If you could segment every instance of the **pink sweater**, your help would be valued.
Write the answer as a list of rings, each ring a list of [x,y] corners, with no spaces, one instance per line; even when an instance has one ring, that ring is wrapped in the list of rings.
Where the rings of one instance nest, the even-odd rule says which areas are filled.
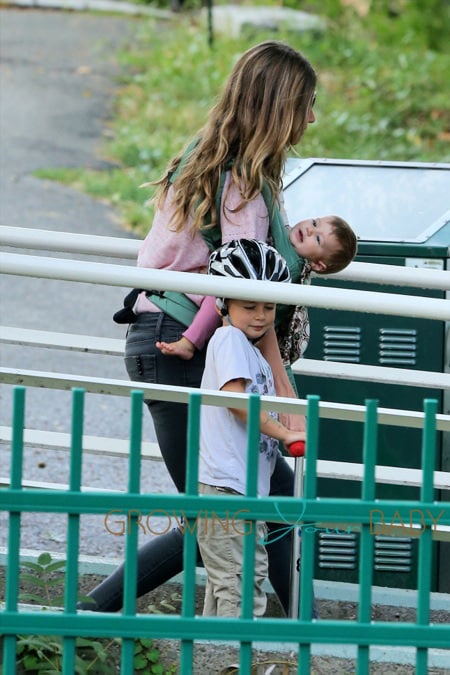
[[[170,187],[163,209],[156,211],[152,226],[141,246],[137,262],[138,267],[200,273],[206,272],[210,253],[209,249],[200,233],[192,234],[190,230],[191,219],[182,231],[174,232],[170,227],[173,210],[171,199],[173,187]],[[238,206],[241,200],[239,190],[232,184],[228,192],[230,174],[228,173],[223,190],[221,216],[222,244],[239,237],[266,241],[268,234],[269,220],[267,208],[261,194],[236,213],[229,212]],[[188,295],[201,308],[193,322],[183,335],[199,349],[203,347],[206,341],[220,324],[220,318],[215,309],[215,298],[196,295]],[[138,313],[160,310],[146,298],[145,293],[141,293],[134,309]]]

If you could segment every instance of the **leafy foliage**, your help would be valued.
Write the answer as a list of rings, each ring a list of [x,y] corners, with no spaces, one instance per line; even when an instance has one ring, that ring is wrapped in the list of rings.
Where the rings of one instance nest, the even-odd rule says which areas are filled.
[[[23,602],[33,602],[51,607],[57,606],[61,606],[63,599],[63,595],[64,579],[60,576],[56,577],[52,577],[53,572],[63,571],[67,562],[63,560],[53,561],[50,553],[42,553],[39,557],[37,563],[25,561],[21,563],[21,568],[27,569],[31,573],[22,573],[21,578],[22,582],[27,582],[36,587],[38,591],[31,593],[25,592],[20,594],[20,600]],[[58,588],[62,590],[61,594],[55,596],[51,591]]]
[[[61,636],[49,636],[27,635],[18,637],[16,644],[17,656],[17,665],[21,665],[25,672],[39,673],[43,675],[53,675],[62,672],[64,643]],[[109,658],[108,650],[98,641],[76,637],[75,674],[80,675],[111,673],[111,662]]]
[[[61,605],[64,595],[64,575],[60,574],[66,566],[66,561],[53,561],[50,553],[42,553],[36,562],[23,561],[20,566],[27,571],[21,574],[21,583],[25,582],[32,588],[32,592],[21,593],[19,599],[23,602],[30,602],[49,607],[56,607]],[[54,675],[62,672],[64,645],[64,636],[34,635],[19,635],[16,642],[17,664],[25,672],[39,673],[41,675]],[[115,672],[114,657],[110,648],[121,641],[117,639],[106,641],[77,637],[75,643],[75,675],[109,674]],[[160,662],[160,653],[150,638],[136,638],[133,665],[136,673],[160,675],[172,675],[176,671],[172,667],[167,671]]]
[[[213,48],[208,45],[205,26],[196,13],[183,12],[170,26],[142,18],[133,41],[120,57],[123,74],[107,151],[119,166],[106,172],[66,172],[65,178],[93,194],[110,200],[122,213],[127,225],[142,236],[151,226],[152,210],[146,203],[152,192],[138,187],[161,176],[171,156],[180,151],[204,122],[207,114],[238,55],[253,44],[267,38],[285,40],[305,54],[318,72],[316,124],[309,128],[296,151],[306,157],[327,157],[395,161],[450,162],[450,114],[446,94],[450,77],[450,56],[447,45],[440,37],[442,31],[448,34],[449,21],[446,0],[302,0],[301,9],[323,15],[328,26],[324,32],[253,32],[234,39],[216,33]],[[298,0],[292,0],[291,5],[298,9]]]
[[[155,675],[171,675],[176,672],[176,668],[172,667],[167,671],[160,662],[160,654],[158,650],[151,639],[142,638],[136,641],[135,645],[133,665],[136,673],[150,674]]]

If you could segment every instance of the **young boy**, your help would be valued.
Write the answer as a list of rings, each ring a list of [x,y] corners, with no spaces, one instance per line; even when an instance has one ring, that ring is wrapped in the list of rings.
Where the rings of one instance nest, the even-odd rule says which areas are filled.
[[[311,271],[320,274],[333,274],[342,270],[352,261],[356,254],[357,242],[355,234],[346,221],[337,216],[329,215],[300,221],[289,230],[289,239],[296,253],[305,260],[304,272],[302,276],[302,283],[308,283]],[[211,319],[211,309],[214,299],[206,297],[205,298],[191,325],[179,340],[171,343],[157,342],[156,346],[166,355],[177,356],[186,360],[191,359],[196,348],[201,349],[218,324]],[[283,360],[292,362],[302,354],[306,347],[309,334],[306,308],[293,308],[296,335],[302,332],[301,346],[296,351],[286,346],[288,330],[284,330],[284,336],[279,336],[280,348],[286,353],[282,354]],[[292,358],[286,358],[289,351]]]
[[[222,327],[218,328],[209,342],[201,388],[242,393],[257,393],[261,395],[276,395],[271,368],[255,344],[274,324],[276,304],[269,302],[260,302],[229,299],[217,299],[216,304],[222,319]],[[202,406],[201,418],[200,460],[199,471],[199,494],[212,495],[235,494],[244,495],[246,490],[247,436],[247,410],[214,406]],[[197,533],[199,547],[208,576],[203,615],[240,617],[243,549],[245,524],[239,521],[224,528],[214,519],[199,519]],[[276,250],[263,242],[243,239],[232,241],[211,254],[208,273],[217,276],[289,282],[290,276],[286,263]],[[269,495],[270,479],[279,450],[278,440],[287,445],[305,438],[304,432],[290,431],[279,422],[276,414],[263,411],[260,416],[260,431],[258,473],[258,496]],[[268,574],[267,554],[264,545],[265,523],[257,522],[254,580],[254,615],[262,616],[266,608],[266,598],[262,585]]]

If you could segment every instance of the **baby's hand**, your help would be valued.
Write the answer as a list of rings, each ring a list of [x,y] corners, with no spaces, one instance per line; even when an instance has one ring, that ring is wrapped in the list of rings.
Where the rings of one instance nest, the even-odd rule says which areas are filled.
[[[163,354],[169,356],[177,356],[185,360],[190,360],[193,356],[195,351],[195,347],[186,337],[182,337],[177,341],[172,343],[160,342],[159,341],[155,343],[157,348],[160,349]]]

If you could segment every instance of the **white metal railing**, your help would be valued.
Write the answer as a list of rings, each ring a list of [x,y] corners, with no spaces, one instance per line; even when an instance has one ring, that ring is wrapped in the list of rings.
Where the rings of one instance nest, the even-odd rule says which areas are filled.
[[[69,390],[80,387],[91,393],[128,397],[133,390],[138,389],[142,390],[147,398],[188,404],[189,394],[199,390],[186,387],[150,384],[113,379],[40,371],[31,371],[1,367],[0,372],[0,382],[62,390]],[[384,408],[378,408],[378,423],[391,426],[403,426],[411,428],[423,428],[424,413],[420,411]],[[365,422],[365,407],[361,405],[320,401],[320,416],[324,418]],[[294,414],[305,414],[307,402],[302,399],[262,396],[261,401],[261,409]],[[238,408],[245,408],[247,404],[247,394],[233,394],[201,389],[202,399],[205,405],[226,405]],[[450,414],[436,414],[436,428],[440,431],[450,431]]]
[[[450,321],[450,303],[446,300],[426,297],[387,293],[298,285],[214,277],[200,274],[141,268],[94,262],[7,253],[0,254],[0,270],[6,274],[17,275],[118,286],[151,290],[177,291],[181,288],[183,292],[220,297],[241,298],[257,301],[269,301],[295,305],[300,304],[311,307],[319,307],[342,310]]]
[[[136,259],[142,241],[138,239],[111,237],[15,227],[0,226],[0,243],[5,246],[52,251],[109,257]],[[364,282],[375,282],[379,284],[389,284],[440,290],[450,290],[450,271],[423,269],[368,263],[352,262],[346,269],[331,278]]]
[[[382,382],[404,386],[425,387],[433,389],[450,389],[450,373],[433,372],[411,369],[338,362],[301,358],[292,365],[293,373],[298,374],[373,382]],[[124,352],[124,339],[91,336],[85,335],[2,326],[0,334],[0,343],[49,348],[95,354],[113,355],[122,356]]]
[[[200,390],[183,387],[169,386],[56,373],[0,368],[0,382],[51,389],[66,390],[80,388],[89,393],[128,396],[136,389],[143,391],[145,397],[176,402],[188,403],[190,394]],[[375,474],[376,483],[420,487],[422,483],[422,469],[416,469],[378,465]],[[323,460],[317,460],[317,476],[342,480],[362,481],[363,477],[363,466],[357,463]],[[382,408],[377,408],[377,424],[423,429],[425,416],[423,412]],[[127,457],[129,452],[128,442],[123,440],[83,435],[83,453]],[[363,423],[367,412],[364,406],[320,401],[320,418],[346,420]],[[50,447],[69,451],[71,446],[71,435],[62,433],[24,429],[24,442],[37,447]],[[220,405],[241,408],[247,408],[247,395],[221,392],[202,389],[202,405]],[[307,400],[263,396],[261,400],[261,409],[283,412],[306,413]],[[435,489],[450,491],[450,472],[433,471],[433,484]],[[159,449],[155,443],[142,443],[142,459],[161,460]],[[62,484],[23,480],[23,487],[62,490],[67,488]],[[441,525],[433,530],[433,539],[441,541],[450,541],[450,527]],[[450,415],[437,414],[436,419],[436,430],[450,432]],[[0,441],[9,443],[12,436],[11,427],[0,427]],[[9,485],[9,478],[0,475],[0,487]]]
[[[450,320],[450,301],[433,298],[320,287],[277,284],[245,280],[223,279],[197,274],[144,269],[131,266],[9,253],[3,252],[0,256],[2,273],[99,284],[166,290],[177,290],[181,287],[186,292],[232,297],[245,297],[250,299],[263,300],[354,311],[418,317],[444,321]],[[0,228],[0,241],[7,245],[24,247],[37,246],[59,252],[63,251],[122,257],[136,255],[140,242],[136,240],[20,228],[4,227]],[[294,364],[294,372],[319,376],[376,381],[444,389],[450,388],[450,374],[353,364],[345,364],[301,359]],[[1,341],[64,349],[70,349],[112,354],[123,353],[123,342],[119,340],[3,327]],[[388,265],[360,264],[366,278],[368,269],[377,276],[376,281],[386,280],[386,272],[393,272],[388,283],[412,283],[423,277],[426,286],[444,290],[450,287],[450,271],[407,269]],[[332,416],[336,419],[345,419],[347,414],[336,403]],[[2,380],[12,382],[14,374],[2,368]],[[415,413],[406,416],[412,426],[421,425]],[[352,416],[359,407],[343,406]],[[441,430],[448,429],[444,415],[442,425]],[[41,373],[49,387],[51,378]],[[273,409],[279,409],[275,400]]]
[[[137,268],[133,266],[2,252],[0,256],[0,270],[5,274],[145,289],[176,290],[182,288],[184,292],[298,304],[332,309],[415,317],[441,321],[450,321],[450,301],[433,298],[341,289],[320,287],[276,284],[209,277],[204,275]],[[141,241],[132,239],[97,236],[18,228],[0,227],[0,242],[7,246],[135,260]],[[140,388],[147,396],[165,400],[187,402],[191,390],[183,387],[170,387],[56,373],[0,368],[0,383],[65,390],[81,387],[88,392],[127,397],[133,389]],[[365,380],[450,390],[450,374],[302,359],[294,364],[294,372],[318,376]],[[349,268],[333,278],[443,290],[450,290],[450,272],[407,268],[365,263],[353,263]],[[51,348],[88,351],[101,354],[123,354],[124,340],[2,327],[0,341]],[[378,424],[422,429],[424,421],[423,412],[378,408]],[[319,476],[344,480],[360,481],[364,472],[360,464],[320,460],[317,468]],[[402,485],[421,486],[422,470],[377,466],[376,482]],[[323,418],[363,422],[366,414],[364,406],[321,401],[319,415]],[[118,439],[85,436],[83,440],[84,452],[123,456],[128,454],[127,442]],[[26,428],[24,440],[33,445],[69,450],[70,435]],[[306,411],[306,401],[262,396],[262,409],[295,413]],[[202,402],[207,405],[229,405],[232,398],[233,407],[246,407],[245,395],[202,390]],[[434,471],[434,485],[436,489],[450,491],[450,473]],[[155,460],[162,459],[156,443],[143,443],[143,458]],[[436,429],[442,432],[450,433],[450,414],[437,414]],[[9,442],[12,430],[8,427],[0,427],[0,442]],[[441,527],[434,535],[441,540],[450,540],[449,527]],[[33,482],[33,486],[49,489],[49,485]],[[6,485],[9,479],[0,477],[0,484]],[[54,484],[52,489],[64,489],[64,485]]]

